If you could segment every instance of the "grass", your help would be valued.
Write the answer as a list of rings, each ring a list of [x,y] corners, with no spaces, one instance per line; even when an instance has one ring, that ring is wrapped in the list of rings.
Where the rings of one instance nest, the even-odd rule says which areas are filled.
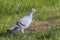
[[[33,20],[39,21],[43,21],[54,20],[60,18],[60,0],[33,0],[35,1],[31,0],[0,0],[0,31],[3,31],[4,32],[13,25],[14,25],[15,22],[17,22],[17,20],[24,16],[25,14],[26,16],[26,14],[31,8],[35,8],[37,10],[33,17]],[[58,24],[53,27],[53,25],[51,29],[47,29],[46,31],[40,30],[35,31],[37,32],[30,32],[23,34],[22,33],[18,34],[19,33],[15,34],[14,33],[12,34],[11,34],[7,35],[9,34],[4,34],[4,35],[0,37],[0,40],[60,40],[60,23]]]
[[[13,33],[13,34],[6,34],[0,37],[0,40],[60,40],[60,32],[59,31],[60,31],[60,29],[58,28],[60,26],[60,24],[58,24],[55,26],[54,27],[57,27],[57,28],[51,28],[51,29],[48,29],[46,31],[43,31],[43,30],[38,30],[34,32],[28,32],[28,33],[22,34],[21,32],[20,34],[16,33],[15,34]],[[53,26],[52,27],[53,27]]]

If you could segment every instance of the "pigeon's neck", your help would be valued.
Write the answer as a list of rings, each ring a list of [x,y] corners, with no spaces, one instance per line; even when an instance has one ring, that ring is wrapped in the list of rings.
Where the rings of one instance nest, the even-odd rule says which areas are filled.
[[[27,15],[27,16],[32,17],[33,13],[31,12],[30,11]]]

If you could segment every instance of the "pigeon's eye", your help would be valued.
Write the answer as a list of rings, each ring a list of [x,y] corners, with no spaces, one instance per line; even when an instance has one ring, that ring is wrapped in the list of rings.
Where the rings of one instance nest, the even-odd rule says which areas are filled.
[[[34,11],[33,9],[32,11]]]

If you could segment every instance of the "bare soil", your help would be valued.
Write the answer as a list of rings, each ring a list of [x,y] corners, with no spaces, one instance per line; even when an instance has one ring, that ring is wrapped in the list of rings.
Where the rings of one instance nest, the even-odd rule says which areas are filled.
[[[31,26],[24,31],[35,31],[40,29],[45,30],[48,28],[52,28],[54,26],[58,23],[60,23],[60,19],[55,19],[55,20],[43,21],[37,21],[33,22]]]

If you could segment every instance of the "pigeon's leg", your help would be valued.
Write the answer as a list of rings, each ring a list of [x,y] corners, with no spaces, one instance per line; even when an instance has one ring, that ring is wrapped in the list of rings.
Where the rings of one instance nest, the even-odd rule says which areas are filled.
[[[23,32],[21,33],[24,33],[24,29],[20,30]]]

